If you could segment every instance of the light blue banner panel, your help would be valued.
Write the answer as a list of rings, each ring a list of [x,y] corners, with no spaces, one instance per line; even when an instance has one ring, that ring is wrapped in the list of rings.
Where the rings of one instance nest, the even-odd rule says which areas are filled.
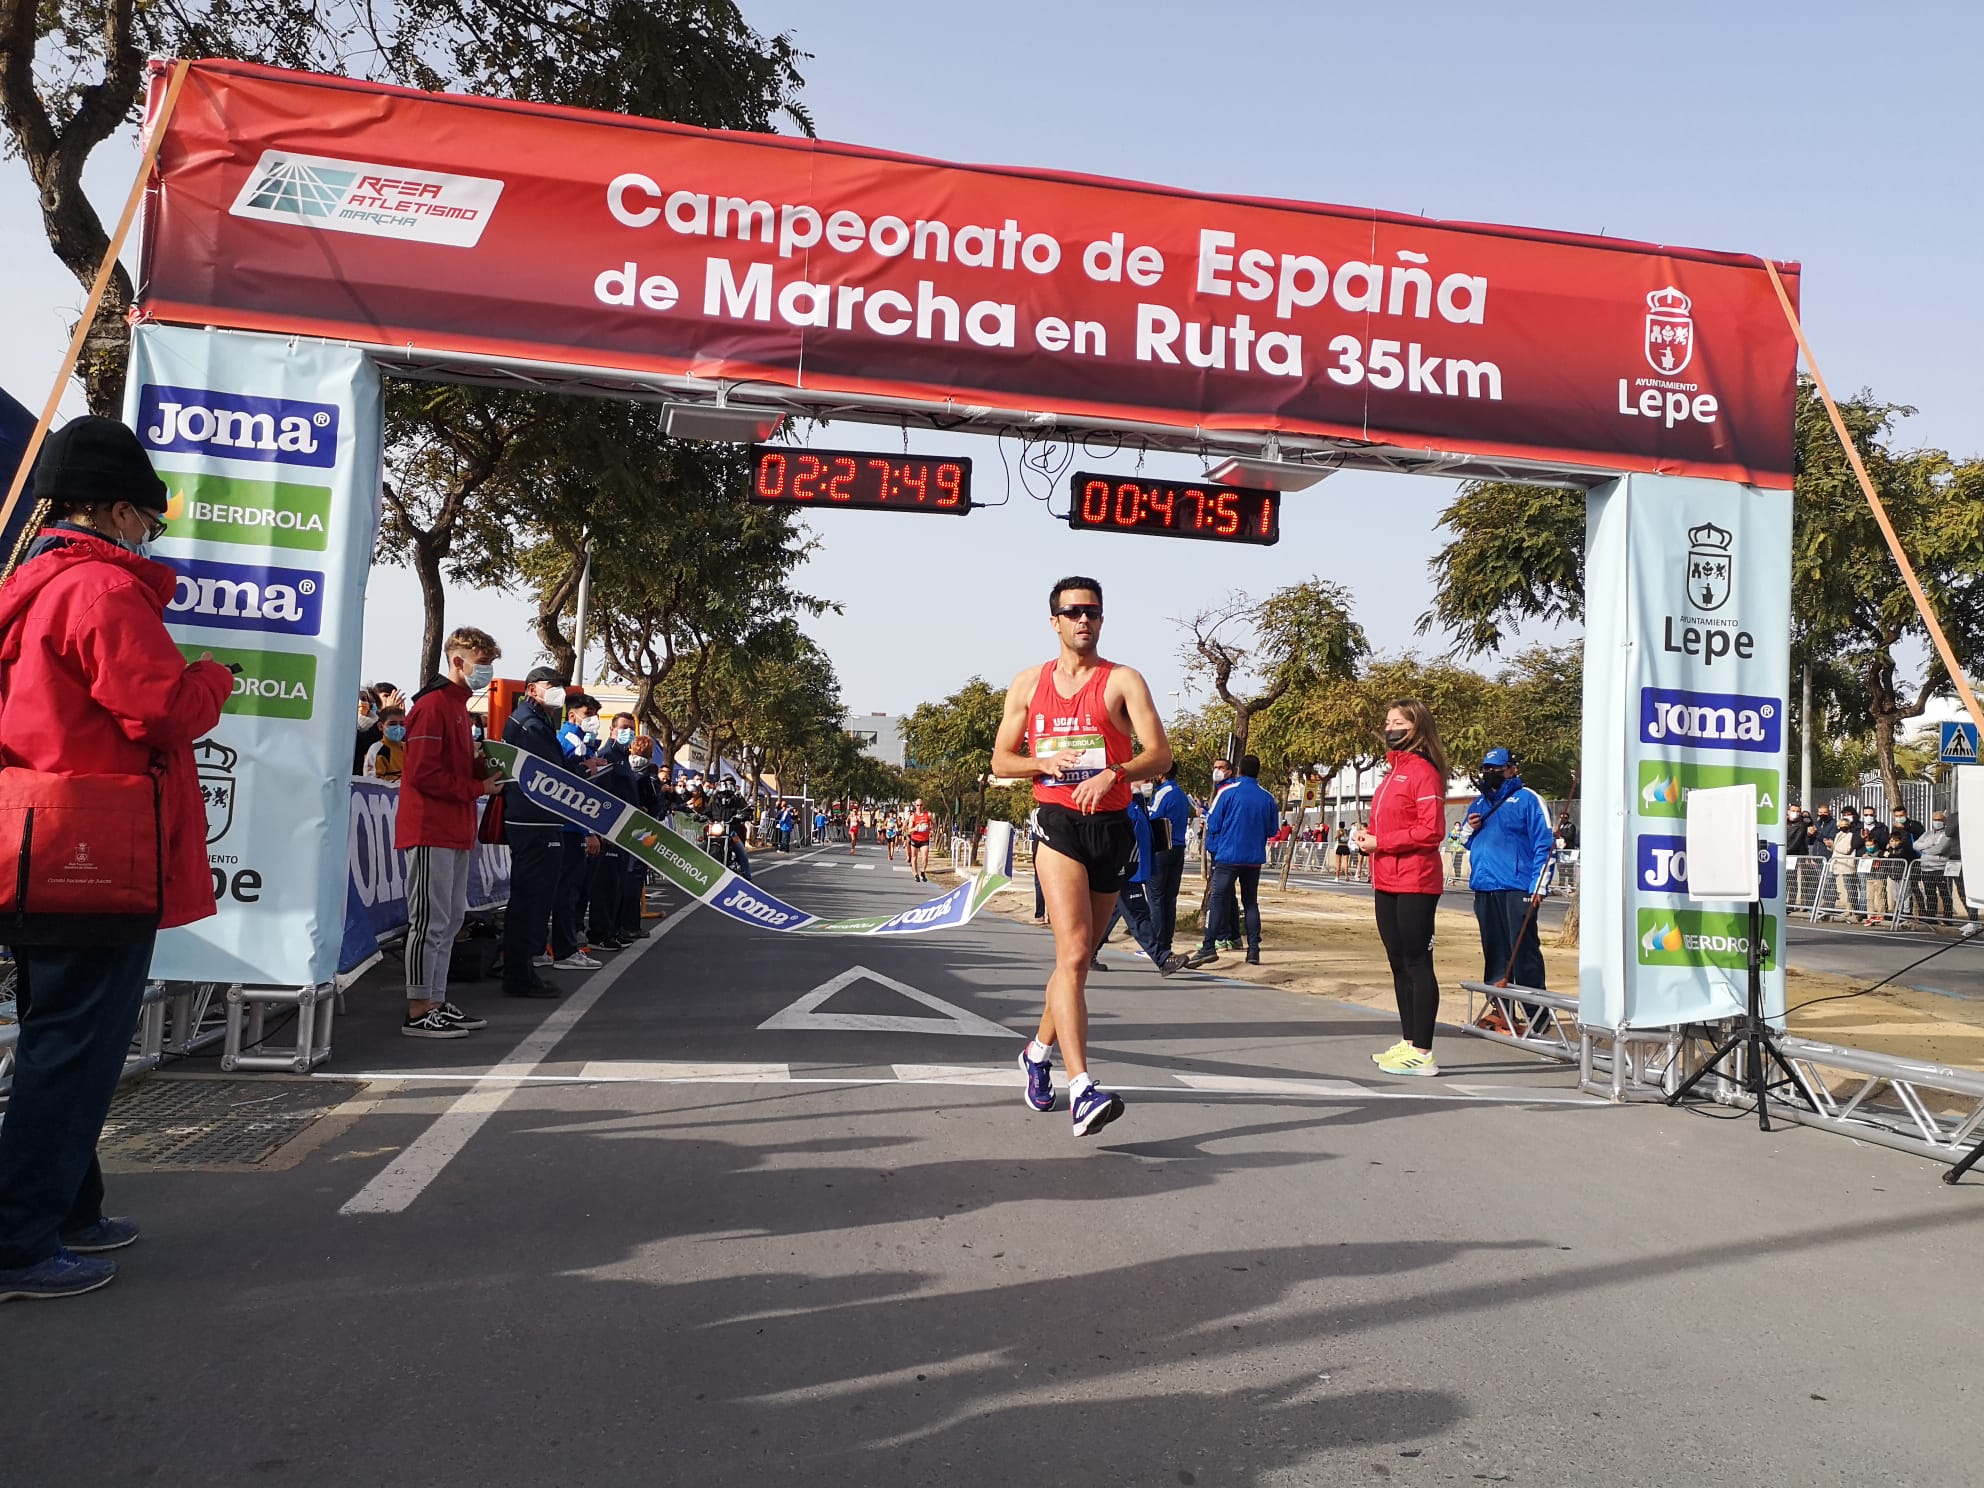
[[[206,652],[241,668],[220,724],[194,748],[207,809],[209,863],[220,908],[216,917],[161,934],[151,973],[163,979],[296,986],[327,983],[338,969],[347,898],[346,852],[365,584],[371,561],[381,477],[381,394],[377,369],[363,352],[275,337],[145,325],[134,333],[126,412],[170,490],[169,531],[156,552],[180,577],[166,621],[189,658]]]
[[[1765,1008],[1782,1011],[1784,907],[1780,866],[1788,725],[1791,493],[1696,479],[1635,475],[1595,488],[1588,500],[1584,741],[1580,994],[1582,1019],[1601,1027],[1658,1027],[1734,1016],[1745,1007],[1748,930],[1744,904],[1689,901],[1683,843],[1687,792],[1706,787],[1755,784],[1765,909]]]

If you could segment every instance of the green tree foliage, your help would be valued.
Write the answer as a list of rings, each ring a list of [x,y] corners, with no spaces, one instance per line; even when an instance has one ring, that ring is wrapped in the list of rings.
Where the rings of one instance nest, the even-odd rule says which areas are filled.
[[[1005,691],[975,675],[945,699],[920,704],[903,723],[911,762],[908,780],[912,790],[962,829],[974,830],[988,819],[991,755],[1004,708]],[[1003,807],[1012,792],[1002,790],[998,794]]]
[[[1441,515],[1440,524],[1455,536],[1429,563],[1435,582],[1434,604],[1417,622],[1420,635],[1438,629],[1454,636],[1458,652],[1474,655],[1499,651],[1503,631],[1528,621],[1555,624],[1581,622],[1584,602],[1585,493],[1578,489],[1496,482],[1466,483]]]
[[[1213,760],[1224,753],[1233,730],[1233,711],[1226,703],[1216,701],[1199,710],[1182,711],[1167,722],[1166,728],[1178,774],[1178,781],[1188,792],[1202,799],[1209,797],[1212,789],[1211,768]]]
[[[1891,801],[1899,800],[1896,740],[1902,724],[1923,714],[1932,698],[1951,692],[1950,680],[1932,649],[1920,679],[1903,679],[1901,650],[1927,648],[1927,634],[1815,390],[1804,385],[1798,402],[1797,478],[1792,567],[1794,641],[1804,655],[1828,657],[1854,674],[1865,696],[1865,730]],[[1842,418],[1929,599],[1960,659],[1984,654],[1984,461],[1957,462],[1939,449],[1897,449],[1892,438],[1895,421],[1914,410],[1863,396],[1840,406]]]
[[[1813,386],[1802,378],[1797,398],[1792,585],[1794,671],[1809,661],[1830,735],[1814,733],[1815,759],[1846,760],[1864,742],[1892,791],[1896,784],[1895,742],[1900,727],[1951,686],[1934,654],[1920,677],[1906,676],[1907,658],[1925,650],[1926,633]],[[1441,516],[1454,537],[1431,562],[1436,601],[1420,621],[1421,631],[1443,630],[1463,655],[1496,651],[1504,630],[1523,621],[1572,622],[1584,615],[1584,494],[1550,487],[1478,482],[1467,486]],[[1959,658],[1984,655],[1984,460],[1956,460],[1940,450],[1902,448],[1894,441],[1895,423],[1912,409],[1878,401],[1865,392],[1840,405],[1842,417]]]
[[[1341,586],[1314,578],[1277,590],[1259,601],[1239,592],[1181,622],[1190,634],[1182,652],[1189,678],[1208,687],[1231,712],[1235,754],[1248,753],[1254,722],[1291,693],[1334,679],[1349,679],[1370,649],[1363,628],[1352,618],[1350,593]]]

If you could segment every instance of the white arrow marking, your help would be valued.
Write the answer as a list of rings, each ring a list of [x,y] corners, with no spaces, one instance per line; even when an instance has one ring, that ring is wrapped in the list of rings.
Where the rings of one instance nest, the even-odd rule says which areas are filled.
[[[1012,1039],[1020,1036],[1000,1024],[858,964],[812,990],[759,1026],[760,1030],[814,1030],[938,1034]],[[836,993],[862,980],[878,983],[933,1011],[937,1017],[815,1012]]]

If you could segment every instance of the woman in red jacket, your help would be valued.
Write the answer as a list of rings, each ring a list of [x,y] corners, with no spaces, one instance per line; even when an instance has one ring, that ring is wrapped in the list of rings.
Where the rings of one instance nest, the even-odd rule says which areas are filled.
[[[1388,772],[1376,788],[1368,827],[1358,829],[1357,846],[1369,857],[1376,904],[1376,920],[1392,972],[1402,1031],[1402,1040],[1373,1058],[1382,1070],[1398,1075],[1435,1076],[1440,1072],[1431,1052],[1440,996],[1431,953],[1435,919],[1444,878],[1439,851],[1446,832],[1444,805],[1450,771],[1431,713],[1424,703],[1410,699],[1394,702],[1384,721]]]
[[[218,723],[235,678],[209,655],[189,663],[166,629],[162,614],[175,592],[174,570],[143,555],[163,530],[168,494],[131,429],[109,419],[83,416],[47,438],[35,470],[35,494],[50,501],[51,516],[19,569],[0,588],[0,766],[64,775],[138,775],[160,768],[162,929],[189,923],[216,912],[206,850],[207,821],[191,746]],[[130,1221],[105,1216],[96,1147],[141,1009],[154,937],[130,943],[17,946],[19,1032],[11,1100],[0,1133],[0,1299],[66,1297],[107,1284],[118,1268],[99,1253],[123,1248],[138,1237]]]

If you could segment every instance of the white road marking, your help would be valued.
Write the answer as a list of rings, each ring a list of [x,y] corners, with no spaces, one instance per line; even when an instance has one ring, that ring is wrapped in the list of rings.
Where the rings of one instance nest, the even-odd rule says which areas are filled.
[[[1020,1036],[1002,1025],[890,977],[857,965],[815,988],[758,1026],[760,1031],[806,1030],[944,1034],[1014,1039]],[[821,1013],[815,1010],[841,990],[863,980],[882,985],[935,1012],[938,1017],[917,1017],[890,1015]]]
[[[648,939],[616,957],[611,966],[595,974],[556,1008],[482,1079],[462,1095],[385,1168],[340,1209],[340,1214],[397,1213],[409,1207],[516,1089],[516,1076],[531,1074],[563,1037],[622,975],[701,905],[693,900],[657,926]]]
[[[854,863],[847,865],[850,867],[860,871],[876,871],[878,865],[861,863]]]
[[[790,1080],[790,1066],[783,1063],[704,1063],[628,1060],[587,1061],[582,1067],[578,1078],[586,1081],[667,1083],[786,1082]]]
[[[1227,1093],[1360,1095],[1366,1093],[1366,1088],[1346,1080],[1308,1079],[1297,1077],[1259,1077],[1215,1074],[1181,1073],[1174,1077],[1189,1089]]]
[[[923,1064],[896,1064],[892,1067],[898,1082],[1008,1087],[1023,1084],[1025,1077],[1015,1064],[1009,1067],[990,1069],[974,1066]]]
[[[589,1061],[582,1074],[410,1071],[386,1072],[316,1072],[313,1078],[391,1083],[410,1087],[425,1083],[464,1083],[505,1087],[509,1090],[532,1086],[623,1084],[661,1085],[778,1084],[797,1086],[914,1086],[1011,1088],[1022,1082],[1018,1067],[920,1064],[893,1064],[891,1077],[792,1075],[788,1066],[728,1064],[671,1066],[661,1061]],[[1404,1089],[1380,1089],[1347,1080],[1217,1076],[1206,1086],[1107,1083],[1107,1088],[1123,1094],[1194,1095],[1209,1099],[1281,1096],[1336,1101],[1412,1101],[1456,1104],[1555,1105],[1594,1110],[1624,1109],[1601,1099],[1567,1091],[1533,1093],[1510,1087],[1463,1086],[1457,1082],[1425,1081]],[[1180,1074],[1169,1077],[1181,1082],[1195,1077]]]

